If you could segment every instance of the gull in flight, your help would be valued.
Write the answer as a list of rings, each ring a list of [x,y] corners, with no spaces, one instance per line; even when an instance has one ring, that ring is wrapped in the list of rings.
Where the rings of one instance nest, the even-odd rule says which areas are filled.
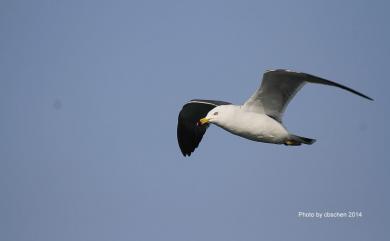
[[[222,128],[231,133],[253,141],[277,144],[283,144],[289,146],[298,146],[302,144],[312,145],[316,139],[307,138],[290,133],[282,123],[283,114],[288,104],[298,91],[307,83],[313,83],[334,86],[353,93],[369,100],[374,100],[363,94],[343,85],[310,74],[280,69],[277,70],[271,70],[264,73],[261,85],[249,99],[242,105],[234,105],[225,101],[194,99],[184,104],[178,116],[177,135],[178,143],[182,153],[185,156],[189,156],[198,146],[209,125],[214,124]]]

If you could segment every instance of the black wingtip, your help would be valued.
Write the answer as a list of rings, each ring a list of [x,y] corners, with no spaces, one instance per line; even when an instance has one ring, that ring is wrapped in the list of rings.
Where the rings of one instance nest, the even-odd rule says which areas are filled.
[[[370,97],[365,95],[358,92],[356,93],[357,92],[352,92],[355,93],[357,95],[370,101],[374,101],[375,100]]]
[[[209,125],[205,125],[199,126],[196,124],[200,119],[207,115],[209,111],[217,106],[231,104],[224,101],[211,100],[195,99],[186,103],[182,108],[180,112],[178,117],[177,132],[177,138],[180,150],[184,157],[190,157],[191,155],[199,145],[205,132]]]
[[[323,84],[337,87],[345,90],[355,94],[366,99],[371,100],[369,101],[374,101],[374,99],[355,90],[349,87],[343,85],[336,82],[325,79],[314,75],[302,73],[308,77],[306,80],[308,82]]]
[[[371,101],[373,101],[375,100],[370,97],[359,92],[348,87],[347,87],[350,92],[355,93],[355,94]]]

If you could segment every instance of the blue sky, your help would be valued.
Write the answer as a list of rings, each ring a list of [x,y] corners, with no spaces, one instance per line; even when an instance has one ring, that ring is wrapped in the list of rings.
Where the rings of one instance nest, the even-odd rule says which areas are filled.
[[[389,97],[387,91],[390,87],[387,74],[390,52],[389,4],[385,1],[42,1],[5,1],[0,2],[0,240],[57,240],[157,240],[162,241],[225,240],[389,240],[388,219],[390,212],[388,135]],[[285,115],[285,124],[292,132],[319,140],[315,145],[294,148],[253,142],[234,136],[214,126],[209,128],[200,146],[189,159],[181,155],[176,139],[177,115],[184,103],[191,98],[208,98],[243,103],[258,86],[263,71],[276,68],[285,68],[312,73],[344,84],[375,98],[374,103],[333,87],[306,85],[291,103]],[[364,217],[356,219],[301,219],[296,216],[299,211],[361,211]]]

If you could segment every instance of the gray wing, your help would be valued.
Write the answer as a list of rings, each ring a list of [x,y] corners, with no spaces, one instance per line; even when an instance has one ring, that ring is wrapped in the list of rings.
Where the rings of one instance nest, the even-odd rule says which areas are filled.
[[[266,114],[281,122],[284,111],[288,104],[298,91],[307,83],[314,83],[328,85],[338,87],[370,100],[374,100],[369,97],[346,86],[309,74],[280,69],[278,70],[272,70],[264,73],[262,83],[258,90],[244,103],[244,107],[252,111]]]
[[[198,146],[209,125],[198,125],[198,121],[202,118],[206,116],[208,112],[217,106],[222,105],[226,105],[231,104],[223,101],[211,100],[207,100],[195,99],[186,103],[182,108],[180,112],[178,117],[177,134],[177,138],[180,149],[183,155],[186,156],[186,155],[190,156],[191,154]]]

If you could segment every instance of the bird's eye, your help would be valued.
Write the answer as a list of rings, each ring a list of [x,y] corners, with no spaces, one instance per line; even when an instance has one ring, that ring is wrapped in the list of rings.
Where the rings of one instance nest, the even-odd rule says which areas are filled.
[[[218,112],[214,112],[213,115],[218,115]]]

